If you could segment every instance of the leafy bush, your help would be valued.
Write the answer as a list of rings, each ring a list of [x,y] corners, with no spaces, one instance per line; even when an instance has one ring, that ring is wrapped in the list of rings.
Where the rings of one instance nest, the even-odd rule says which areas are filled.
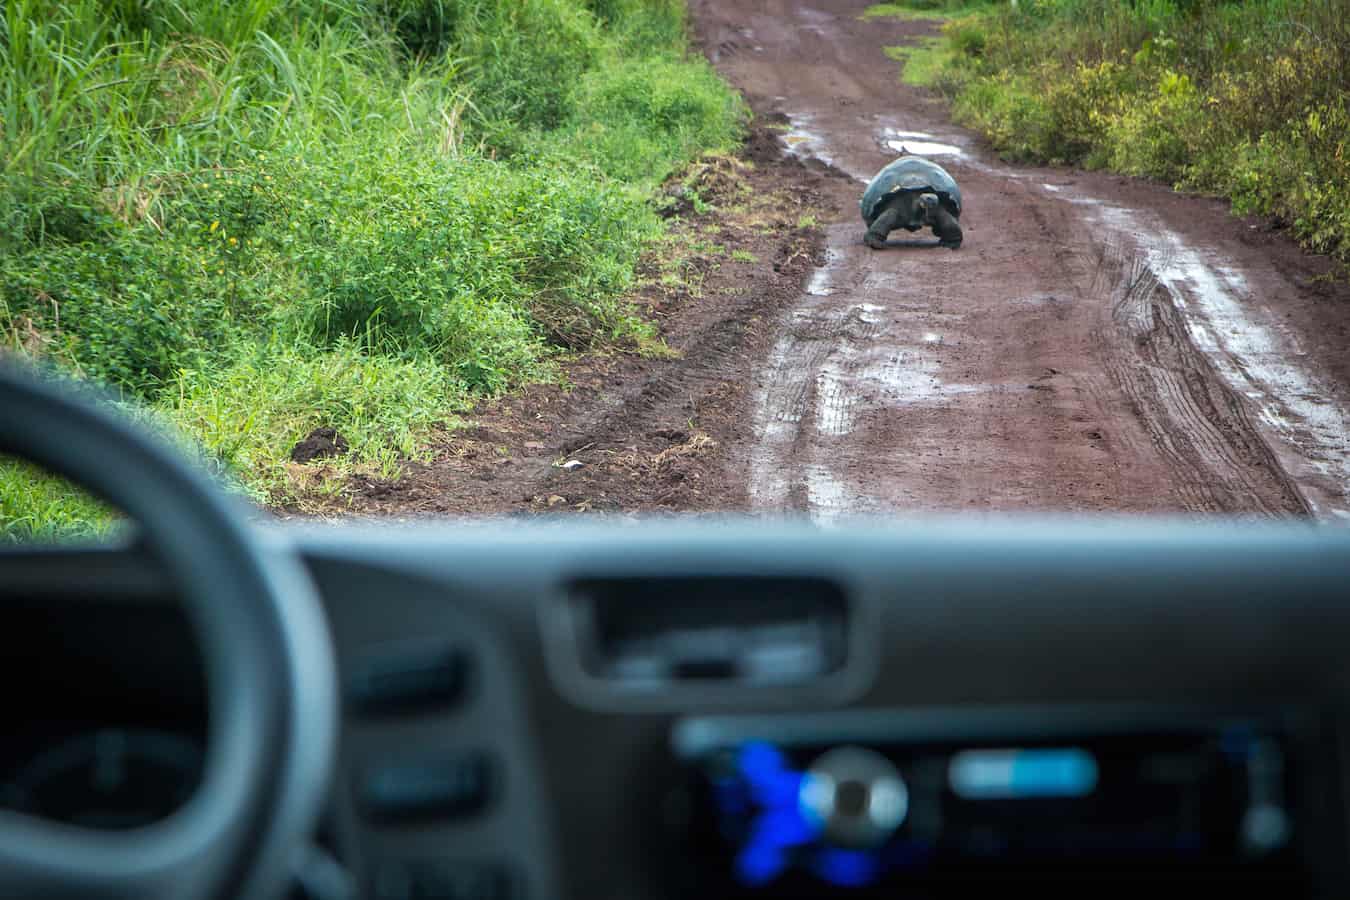
[[[963,19],[953,24],[948,33],[953,49],[958,53],[965,56],[976,57],[982,56],[986,48],[988,39],[984,29],[978,22],[972,19]]]
[[[1129,174],[1151,176],[1176,184],[1184,180],[1196,149],[1192,143],[1205,113],[1198,90],[1187,74],[1165,70],[1159,74],[1152,93],[1135,93],[1133,103],[1123,104],[1110,119],[1105,139],[1110,145],[1108,160],[1112,168]]]
[[[569,152],[588,155],[608,175],[627,181],[650,181],[671,170],[678,161],[690,158],[699,148],[730,145],[745,111],[738,96],[728,93],[712,68],[701,60],[693,62],[667,57],[630,60],[592,71],[578,85],[574,96],[575,110],[570,123]]]
[[[533,128],[554,129],[562,123],[570,111],[569,97],[572,86],[601,59],[603,47],[602,34],[592,14],[571,0],[530,0],[524,3],[499,0],[464,0],[471,13],[464,17],[470,24],[457,35],[452,51],[468,61],[477,109],[496,132]]]

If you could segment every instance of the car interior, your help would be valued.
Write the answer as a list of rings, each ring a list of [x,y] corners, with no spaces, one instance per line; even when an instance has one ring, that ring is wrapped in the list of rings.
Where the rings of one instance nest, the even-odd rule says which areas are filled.
[[[68,386],[14,367],[0,367],[0,451],[65,475],[122,510],[135,527],[100,545],[19,546],[0,550],[0,652],[9,710],[0,745],[0,896],[7,898],[372,898],[376,900],[597,900],[989,896],[1023,887],[1033,896],[1191,896],[1344,897],[1350,894],[1346,731],[1350,678],[1350,531],[1297,523],[1089,518],[970,518],[852,523],[833,528],[750,518],[323,525],[267,522],[156,438]]]

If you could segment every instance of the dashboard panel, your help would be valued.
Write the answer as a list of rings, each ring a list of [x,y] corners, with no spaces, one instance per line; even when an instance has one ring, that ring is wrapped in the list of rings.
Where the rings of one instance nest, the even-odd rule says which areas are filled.
[[[384,900],[424,898],[641,900],[685,897],[953,896],[1016,879],[1048,895],[1122,877],[1281,896],[1343,897],[1349,884],[1346,807],[1350,534],[1297,526],[1132,522],[921,523],[835,531],[766,523],[662,523],[648,527],[498,524],[273,529],[275,552],[300,552],[321,591],[337,651],[344,693],[342,744],[328,819],[333,850],[367,896]],[[8,610],[46,643],[11,642],[10,683],[34,672],[98,714],[52,730],[49,700],[20,709],[40,740],[0,761],[11,782],[47,750],[81,734],[119,727],[199,734],[204,716],[186,631],[148,561],[113,551],[63,551],[10,578],[32,602]],[[84,567],[104,572],[98,591],[40,591]]]
[[[825,532],[790,526],[674,526],[651,529],[480,526],[453,531],[306,532],[300,540],[327,601],[343,651],[377,631],[389,646],[442,630],[475,659],[495,659],[501,668],[473,675],[481,697],[522,714],[480,732],[473,714],[424,712],[360,726],[362,754],[436,733],[509,735],[516,752],[494,743],[504,777],[521,778],[536,801],[530,830],[515,831],[522,814],[502,805],[475,821],[440,821],[408,862],[422,865],[433,847],[469,866],[504,861],[527,880],[532,896],[602,898],[854,896],[862,889],[893,890],[895,880],[832,885],[804,861],[757,883],[736,877],[737,834],[754,827],[717,818],[706,757],[689,739],[715,725],[736,738],[722,752],[768,743],[804,766],[833,749],[870,749],[888,755],[919,803],[913,771],[970,752],[987,773],[1008,750],[1059,752],[1087,752],[1112,792],[1094,791],[1058,816],[1004,799],[992,824],[939,790],[944,807],[923,828],[955,828],[934,865],[894,873],[901,884],[945,897],[942,873],[1015,870],[1041,890],[1076,873],[1102,878],[1110,866],[1089,870],[1053,853],[998,854],[988,849],[1046,815],[1048,842],[1064,842],[1088,816],[1124,816],[1097,838],[1157,845],[1167,828],[1139,828],[1139,820],[1173,817],[1171,838],[1190,868],[1163,852],[1114,859],[1116,870],[1229,883],[1233,891],[1273,883],[1283,896],[1336,896],[1347,881],[1343,733],[1350,564],[1343,535],[1302,529],[1162,524],[1021,523],[1003,530],[939,524],[910,529]],[[1192,768],[1195,786],[1161,791],[1154,808],[1129,804],[1140,770]],[[373,868],[410,853],[397,831],[367,822],[358,826]],[[1227,766],[1219,746],[1249,732],[1252,759]],[[407,619],[390,615],[390,591],[414,599]],[[606,608],[627,610],[606,624],[595,617]],[[835,877],[865,882],[857,855],[852,872]],[[961,855],[982,845],[981,869]],[[782,663],[765,678],[762,658]],[[904,827],[920,826],[917,805]],[[405,885],[388,896],[415,896]]]

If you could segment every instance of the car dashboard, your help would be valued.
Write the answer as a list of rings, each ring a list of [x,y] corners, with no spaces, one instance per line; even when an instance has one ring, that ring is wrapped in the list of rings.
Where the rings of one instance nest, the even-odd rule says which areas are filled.
[[[1346,690],[1350,677],[1350,534],[1307,526],[1127,521],[1021,520],[978,524],[942,521],[829,529],[774,522],[518,523],[269,528],[270,553],[299,553],[320,590],[337,654],[343,695],[342,742],[321,838],[364,896],[380,900],[967,896],[1022,882],[1044,896],[1072,896],[1109,882],[1174,892],[1179,884],[1285,897],[1344,896],[1347,887]],[[203,689],[188,628],[154,562],[133,547],[29,551],[9,558],[1,659],[16,700],[0,762],[0,805],[115,829],[158,817],[192,790],[204,726]]]

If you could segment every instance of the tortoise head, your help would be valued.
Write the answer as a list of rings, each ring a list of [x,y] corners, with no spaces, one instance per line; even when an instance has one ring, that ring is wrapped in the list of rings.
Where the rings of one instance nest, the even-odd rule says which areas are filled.
[[[920,204],[927,213],[932,214],[936,212],[939,205],[939,199],[934,193],[922,193],[918,199]]]

